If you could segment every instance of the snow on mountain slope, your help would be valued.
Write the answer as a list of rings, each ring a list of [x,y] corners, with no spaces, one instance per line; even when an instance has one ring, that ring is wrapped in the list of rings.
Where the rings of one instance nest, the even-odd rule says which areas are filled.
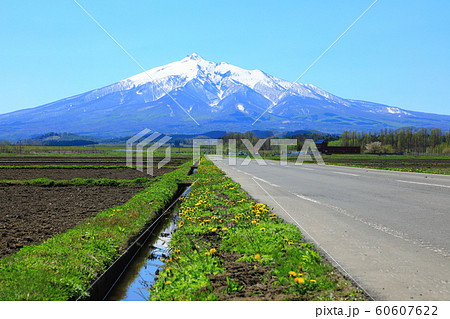
[[[143,87],[137,94],[142,95],[144,90],[152,93],[148,96],[152,100],[157,100],[162,96],[176,89],[184,86],[189,82],[196,79],[203,85],[208,85],[215,89],[217,98],[222,99],[227,96],[229,88],[235,85],[244,85],[259,93],[271,101],[276,103],[282,92],[289,89],[291,94],[295,94],[317,99],[323,98],[336,99],[334,96],[314,86],[288,82],[271,76],[259,70],[247,70],[224,62],[218,63],[207,61],[195,53],[179,61],[175,62],[159,67],[154,68],[123,80],[111,86],[104,88],[96,93],[103,97],[103,93],[108,93],[118,90],[128,90]],[[209,92],[215,91],[210,89]]]

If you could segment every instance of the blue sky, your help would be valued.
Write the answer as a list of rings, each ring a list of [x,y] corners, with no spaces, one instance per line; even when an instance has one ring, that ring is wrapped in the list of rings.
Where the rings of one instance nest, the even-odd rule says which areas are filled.
[[[300,0],[278,1],[269,0],[249,1],[159,1],[77,0],[147,69],[177,61],[194,52],[211,61],[226,62],[248,69],[257,69],[286,80],[294,81],[374,0]],[[310,83],[341,97],[377,102],[417,111],[445,114],[450,114],[450,25],[447,20],[450,13],[450,0],[398,0],[394,1],[381,0],[301,79],[301,83]],[[37,106],[111,84],[142,71],[98,28],[72,0],[2,0],[0,14],[0,72],[0,113]]]

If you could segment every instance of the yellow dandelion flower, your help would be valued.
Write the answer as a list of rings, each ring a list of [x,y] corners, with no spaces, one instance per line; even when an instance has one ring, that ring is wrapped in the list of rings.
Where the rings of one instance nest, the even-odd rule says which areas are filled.
[[[210,256],[210,252],[205,252],[204,255],[208,256],[209,254]]]
[[[313,279],[311,280],[309,281],[315,283],[317,282],[317,281]]]
[[[293,271],[289,271],[289,275],[295,277],[297,276],[297,273]]]
[[[300,284],[304,284],[305,282],[305,280],[304,279],[300,277],[297,277],[293,280],[297,283]]]
[[[263,231],[266,229],[263,227],[258,230]]]
[[[173,282],[171,281],[166,281],[166,284],[171,284]]]
[[[254,257],[255,260],[257,260],[261,258],[261,255],[260,254],[256,254]]]
[[[212,248],[212,250],[211,248],[209,252],[212,254],[216,253],[218,251],[214,248]]]
[[[212,228],[211,230],[212,232],[216,232],[217,230],[217,228]]]

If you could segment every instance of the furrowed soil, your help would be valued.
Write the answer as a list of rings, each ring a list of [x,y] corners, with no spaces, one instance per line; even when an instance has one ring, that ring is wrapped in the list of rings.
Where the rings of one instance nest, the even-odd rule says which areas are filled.
[[[106,169],[88,168],[85,169],[81,168],[74,169],[66,168],[61,169],[47,168],[14,168],[0,169],[0,180],[27,180],[41,178],[46,178],[54,180],[69,180],[75,178],[91,178],[95,179],[106,178],[118,180],[123,179],[149,178],[157,176],[161,176],[175,169],[173,168],[163,168],[159,169],[154,169],[153,175],[149,175],[145,172],[141,172],[137,170],[129,168],[119,169],[112,169],[104,168]]]
[[[162,159],[155,158],[153,170],[153,176],[146,173],[146,162],[144,159],[144,173],[135,169],[129,168],[82,168],[86,165],[105,166],[126,166],[126,162],[124,157],[63,157],[53,156],[49,157],[29,156],[15,156],[13,157],[0,157],[0,176],[0,180],[25,180],[41,178],[46,178],[56,180],[69,180],[75,178],[91,178],[95,179],[106,178],[119,180],[120,179],[127,179],[146,178],[160,176],[173,170],[175,166],[179,166],[188,160],[183,158],[174,158],[162,168],[158,169],[156,163]],[[71,168],[72,167],[63,168],[42,168],[36,167],[28,168],[2,168],[1,166],[35,166],[37,165],[76,165],[81,167]]]
[[[32,158],[22,159],[14,158],[8,160],[4,159],[0,159],[0,166],[24,166],[47,165],[74,165],[81,166],[85,165],[104,166],[126,166],[126,162],[124,158],[119,160],[113,159],[110,160],[106,159],[101,160],[101,159],[96,160],[86,159],[62,159],[48,158],[44,159],[40,158]],[[187,161],[187,159],[172,159],[166,166],[177,166]],[[163,159],[156,158],[154,160],[155,165]],[[144,166],[147,162],[144,158]]]
[[[126,203],[131,197],[145,187],[115,187],[103,186],[57,187],[21,186],[0,186],[0,259],[16,252],[24,246],[40,243],[54,235],[64,232],[107,208],[112,207]]]
[[[56,234],[64,232],[91,217],[108,208],[124,204],[145,186],[127,187],[95,186],[73,186],[45,187],[29,185],[0,185],[0,259],[16,252],[24,246],[38,244]],[[150,178],[160,176],[172,171],[179,165],[188,160],[176,158],[160,169],[155,168],[152,175],[129,168],[0,168],[0,180],[25,180],[41,178],[46,178],[54,180],[70,180],[74,178],[89,178],[96,179],[105,178],[117,180],[123,179]],[[0,157],[0,166],[58,165],[126,165],[124,157],[66,157],[50,156],[46,157],[32,156],[14,156],[10,157]]]
[[[4,156],[0,156],[0,163],[5,162],[14,162],[31,161],[42,162],[47,161],[52,162],[50,161],[57,162],[71,162],[75,161],[82,162],[87,162],[91,161],[96,162],[110,162],[112,161],[117,162],[121,162],[125,163],[127,157],[123,156],[58,156],[51,154],[53,155],[43,156],[28,155],[26,156],[20,155]],[[173,161],[179,160],[181,158],[173,158]],[[155,156],[155,161],[157,158]],[[144,158],[145,161],[145,155]]]

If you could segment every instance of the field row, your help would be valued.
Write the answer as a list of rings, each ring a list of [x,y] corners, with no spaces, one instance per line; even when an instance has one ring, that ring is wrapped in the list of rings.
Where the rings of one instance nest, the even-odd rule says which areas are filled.
[[[46,178],[54,180],[68,180],[76,178],[90,178],[97,179],[104,178],[120,180],[121,179],[126,179],[147,178],[152,177],[144,171],[144,172],[129,168],[119,169],[91,168],[80,168],[76,169],[58,168],[14,168],[12,169],[0,169],[0,180],[27,180],[41,178]],[[161,176],[168,172],[172,171],[174,167],[162,167],[164,168],[154,170],[153,177],[157,176]]]
[[[174,171],[165,173],[146,188],[139,186],[129,188],[104,186],[64,187],[41,187],[29,185],[7,186],[0,189],[8,200],[0,202],[6,207],[0,208],[0,226],[3,239],[1,250],[4,255],[19,251],[0,260],[0,300],[66,300],[77,299],[101,273],[106,270],[127,246],[130,239],[138,234],[146,224],[157,217],[157,213],[171,200],[178,188],[178,183],[186,180],[189,167],[188,163]]]

